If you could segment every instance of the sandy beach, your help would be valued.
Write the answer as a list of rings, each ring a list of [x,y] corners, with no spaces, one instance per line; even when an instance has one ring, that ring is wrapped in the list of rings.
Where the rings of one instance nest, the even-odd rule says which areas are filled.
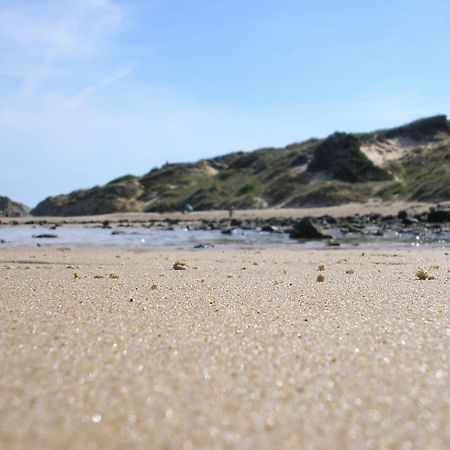
[[[234,211],[233,218],[244,220],[258,219],[267,220],[273,218],[301,218],[306,216],[315,217],[327,215],[334,217],[350,216],[357,214],[361,215],[373,213],[385,215],[390,214],[397,215],[399,210],[406,210],[419,213],[428,211],[434,204],[422,202],[407,202],[403,201],[389,202],[374,201],[366,203],[353,203],[327,207],[293,208],[274,208],[239,210]],[[229,212],[224,210],[215,210],[213,211],[196,211],[186,214],[179,212],[153,213],[131,212],[86,216],[71,216],[67,217],[43,216],[1,217],[0,222],[7,225],[12,223],[23,224],[31,221],[37,223],[41,221],[58,224],[63,223],[67,225],[85,223],[101,223],[106,220],[113,224],[121,221],[138,222],[172,220],[176,221],[189,222],[204,220],[224,220],[229,218]]]
[[[0,249],[0,448],[5,449],[351,449],[374,448],[405,449],[446,449],[450,443],[449,333],[450,261],[448,250],[342,250],[304,251],[272,249],[264,250],[135,251],[110,248],[4,248]],[[433,279],[422,281],[415,278],[418,268],[424,268]],[[188,270],[173,270],[174,262],[184,260]],[[319,274],[324,274],[324,282],[316,281]]]

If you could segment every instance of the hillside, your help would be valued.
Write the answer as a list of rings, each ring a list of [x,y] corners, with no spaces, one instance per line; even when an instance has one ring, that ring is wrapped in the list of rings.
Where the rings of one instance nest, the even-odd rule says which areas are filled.
[[[386,200],[397,199],[431,201],[450,200],[450,125],[445,116],[441,115],[415,121],[402,127],[363,134],[335,133],[325,139],[314,139],[280,148],[266,148],[248,152],[237,152],[192,163],[167,164],[160,168],[155,168],[143,176],[127,175],[114,180],[107,184],[45,199],[32,210],[32,214],[65,216],[135,211],[180,211],[189,203],[195,210],[223,209],[233,205],[239,209],[274,207],[330,206],[352,201],[363,202],[375,198]]]
[[[0,196],[0,217],[19,217],[27,215],[30,212],[30,208],[20,203],[16,202],[5,196]]]

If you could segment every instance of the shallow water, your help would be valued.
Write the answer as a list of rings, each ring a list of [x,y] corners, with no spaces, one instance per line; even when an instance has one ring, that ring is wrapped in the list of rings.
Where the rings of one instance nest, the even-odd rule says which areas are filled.
[[[115,230],[92,227],[58,227],[55,231],[45,227],[13,226],[2,226],[0,230],[0,241],[4,241],[0,246],[74,246],[83,246],[88,245],[129,247],[147,249],[165,247],[180,249],[189,249],[200,244],[209,244],[215,247],[258,248],[278,247],[309,248],[329,248],[328,241],[299,241],[289,238],[288,233],[272,233],[253,230],[236,230],[230,235],[225,235],[217,230],[210,231],[179,229],[171,230],[151,229],[140,227],[121,229],[124,234],[111,234]],[[348,233],[344,235],[337,229],[326,230],[340,243],[340,248],[395,248],[399,247],[450,248],[450,233],[428,230],[418,233],[400,233],[392,231],[387,232],[382,236],[373,235],[369,233]],[[57,238],[36,238],[32,236],[41,234],[55,234]]]

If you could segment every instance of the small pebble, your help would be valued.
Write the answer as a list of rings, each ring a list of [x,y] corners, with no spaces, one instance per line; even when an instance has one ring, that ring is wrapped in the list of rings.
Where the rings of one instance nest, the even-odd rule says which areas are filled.
[[[94,275],[94,279],[101,279],[105,278],[114,279],[118,279],[119,277],[119,275],[114,273],[110,273],[108,274],[100,274]]]
[[[173,266],[173,269],[178,270],[186,270],[188,269],[188,265],[183,261],[176,261]]]
[[[346,274],[352,274],[356,271],[352,268],[346,270]]]
[[[325,267],[324,263],[320,263],[318,267],[318,270],[321,271],[325,271]]]
[[[435,278],[436,277],[429,275],[424,269],[420,269],[416,272],[415,276],[416,274],[417,279],[422,280],[434,280]]]
[[[317,278],[317,282],[324,282],[325,278],[326,277],[322,274],[318,274]]]

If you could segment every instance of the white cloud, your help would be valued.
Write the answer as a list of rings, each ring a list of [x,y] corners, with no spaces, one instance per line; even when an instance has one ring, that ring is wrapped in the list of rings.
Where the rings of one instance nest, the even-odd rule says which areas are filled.
[[[45,80],[60,77],[71,76],[65,69],[65,64],[88,61],[107,51],[113,35],[122,29],[125,19],[125,11],[121,6],[111,0],[77,0],[65,1],[51,0],[35,2],[19,1],[0,4],[0,49],[3,61],[0,67],[0,75],[13,80],[17,96],[26,97],[37,93]]]
[[[87,116],[96,122],[91,106],[96,96],[132,72],[134,66],[116,50],[115,43],[119,33],[123,30],[128,19],[128,11],[115,0],[41,0],[37,2],[15,0],[0,2],[0,93],[2,100],[0,107],[0,135],[9,142],[7,147],[3,146],[5,152],[15,148],[25,155],[32,155],[39,151],[48,161],[50,171],[56,155],[65,151],[64,143],[72,140],[85,129]],[[19,144],[24,139],[36,143],[25,148]]]

